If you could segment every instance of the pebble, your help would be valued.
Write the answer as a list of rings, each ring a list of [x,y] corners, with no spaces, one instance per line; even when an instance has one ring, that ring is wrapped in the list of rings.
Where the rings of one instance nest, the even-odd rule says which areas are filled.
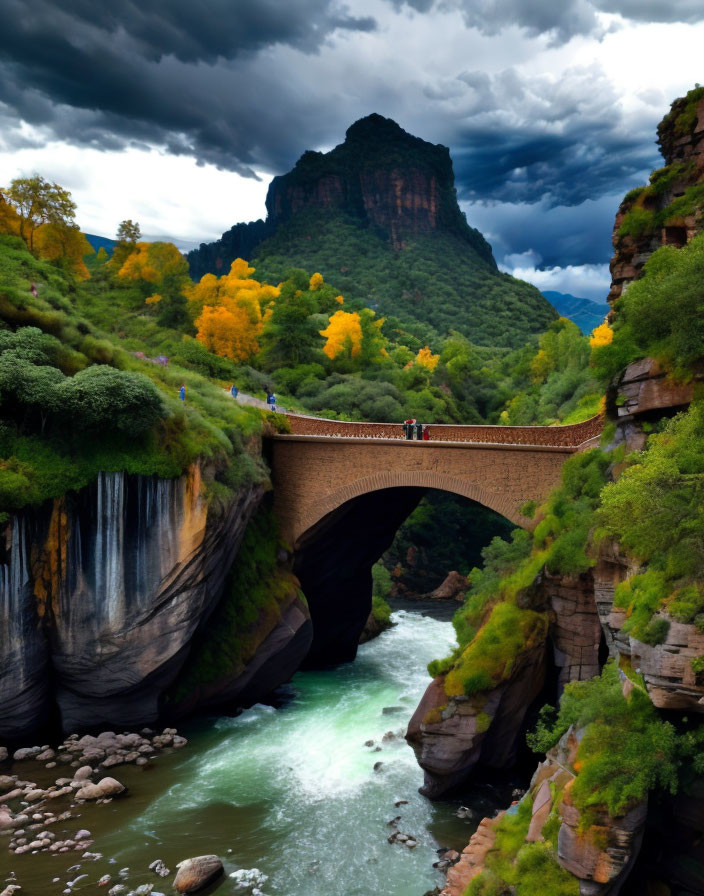
[[[166,877],[170,874],[170,870],[166,867],[164,862],[160,859],[153,862],[148,866],[150,870],[162,878]]]

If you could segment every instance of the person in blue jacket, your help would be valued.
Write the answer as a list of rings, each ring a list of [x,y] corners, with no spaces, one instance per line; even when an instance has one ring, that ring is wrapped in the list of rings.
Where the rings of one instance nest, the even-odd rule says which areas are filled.
[[[267,397],[266,401],[269,406],[271,411],[276,412],[276,402],[275,393],[271,392],[268,386],[265,386],[265,389]]]
[[[185,402],[185,398],[186,388],[185,384],[182,384],[179,389],[179,396],[182,402]]]
[[[236,398],[238,394],[238,389],[234,383],[231,387],[230,391],[233,398]]]

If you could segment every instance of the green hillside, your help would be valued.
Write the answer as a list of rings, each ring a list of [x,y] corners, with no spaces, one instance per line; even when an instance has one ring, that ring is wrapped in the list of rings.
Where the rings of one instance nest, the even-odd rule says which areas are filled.
[[[422,339],[442,338],[454,329],[478,345],[520,347],[532,335],[545,329],[557,315],[534,286],[497,271],[494,264],[479,255],[457,234],[438,231],[419,235],[397,252],[383,233],[338,210],[307,210],[297,214],[257,248],[252,262],[261,278],[269,282],[280,282],[290,268],[299,266],[318,271],[329,281],[335,283],[347,298],[362,301],[381,316],[394,315]]]
[[[458,205],[449,150],[406,133],[397,123],[378,115],[371,115],[352,124],[343,143],[327,153],[305,152],[291,171],[272,180],[267,193],[267,220],[236,225],[216,241],[188,254],[191,276],[198,281],[205,273],[223,274],[238,255],[253,262],[261,279],[275,283],[284,280],[292,267],[321,272],[328,283],[335,283],[349,301],[361,302],[382,316],[395,315],[405,329],[437,347],[451,330],[461,334],[477,345],[516,348],[545,329],[558,315],[537,288],[497,271],[491,248],[480,232],[470,226]]]

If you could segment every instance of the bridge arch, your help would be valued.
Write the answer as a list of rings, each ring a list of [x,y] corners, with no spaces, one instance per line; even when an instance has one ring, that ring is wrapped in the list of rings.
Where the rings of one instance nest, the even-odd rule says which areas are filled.
[[[326,517],[352,499],[367,494],[392,488],[415,488],[432,489],[453,494],[470,499],[498,513],[516,525],[529,529],[533,524],[506,495],[461,477],[431,470],[397,471],[386,470],[373,475],[357,479],[337,489],[320,500],[299,520],[297,542],[305,542],[307,535]]]

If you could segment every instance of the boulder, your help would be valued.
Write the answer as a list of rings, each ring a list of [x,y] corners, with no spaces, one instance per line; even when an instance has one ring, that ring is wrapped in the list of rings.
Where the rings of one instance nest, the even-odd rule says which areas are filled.
[[[444,581],[434,590],[422,596],[431,599],[463,601],[465,594],[469,587],[469,583],[466,577],[454,570],[448,573]]]
[[[76,798],[84,800],[93,800],[120,795],[126,791],[126,787],[112,777],[105,777],[96,784],[90,783],[85,784],[81,789],[76,792]]]
[[[177,865],[178,870],[173,885],[178,893],[190,894],[199,891],[224,874],[224,867],[220,859],[214,855],[205,855],[184,860]]]

